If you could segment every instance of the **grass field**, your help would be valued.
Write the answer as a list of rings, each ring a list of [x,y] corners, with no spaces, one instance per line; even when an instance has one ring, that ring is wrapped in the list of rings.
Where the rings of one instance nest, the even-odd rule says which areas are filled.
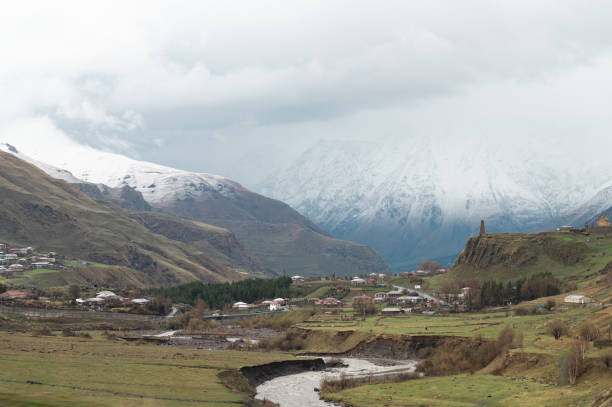
[[[595,394],[591,394],[592,388],[575,389],[565,387],[561,392],[558,386],[542,384],[529,380],[488,375],[458,375],[453,376],[418,379],[405,382],[366,386],[324,395],[329,399],[346,403],[353,406],[386,406],[391,407],[410,406],[448,407],[489,406],[513,406],[517,407],[532,406],[589,406]]]
[[[157,345],[127,343],[104,338],[100,333],[93,333],[93,339],[56,336],[35,337],[30,334],[0,332],[0,406],[200,406],[240,405],[246,398],[246,394],[232,391],[222,383],[217,374],[224,371],[237,369],[242,366],[259,364],[277,360],[291,359],[293,355],[270,352],[252,352],[189,350]]]

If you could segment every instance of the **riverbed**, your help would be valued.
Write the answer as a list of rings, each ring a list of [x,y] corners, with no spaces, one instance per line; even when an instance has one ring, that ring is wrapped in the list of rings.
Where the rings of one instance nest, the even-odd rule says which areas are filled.
[[[343,363],[347,365],[346,367],[331,368],[321,371],[310,371],[291,375],[281,376],[265,382],[256,388],[256,398],[260,400],[268,400],[278,404],[282,407],[292,407],[296,406],[307,407],[329,407],[338,405],[319,399],[319,393],[314,390],[319,387],[322,380],[327,377],[337,377],[343,372],[350,377],[359,377],[373,375],[389,374],[397,372],[414,372],[417,362],[412,360],[395,361],[391,363],[374,363],[365,359],[351,358],[342,358]]]

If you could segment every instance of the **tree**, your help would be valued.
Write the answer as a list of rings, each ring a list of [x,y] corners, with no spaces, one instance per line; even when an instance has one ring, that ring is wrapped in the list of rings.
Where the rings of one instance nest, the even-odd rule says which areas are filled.
[[[576,345],[567,352],[562,362],[562,373],[566,378],[570,385],[574,385],[577,379],[582,372],[583,361],[580,350]]]
[[[582,322],[578,327],[578,334],[579,338],[585,341],[589,342],[594,340],[598,338],[600,334],[599,330],[593,323],[587,322]]]
[[[358,296],[353,299],[353,307],[358,314],[362,316],[363,320],[366,317],[364,316],[374,314],[376,311],[372,298],[365,296]]]
[[[436,261],[432,261],[426,260],[428,261],[423,261],[419,263],[418,268],[425,271],[434,272],[440,269],[441,265]]]
[[[551,323],[548,327],[548,332],[556,339],[554,340],[558,340],[560,339],[562,335],[567,334],[568,329],[565,323],[560,320],[555,320],[551,322]]]
[[[555,301],[551,299],[547,300],[544,306],[548,311],[551,311],[556,305]]]
[[[68,292],[70,299],[74,300],[80,297],[80,287],[77,285],[70,285],[68,291]]]
[[[567,334],[567,326],[564,322],[557,319],[557,320],[552,321],[548,327],[548,331],[551,335],[555,337],[555,340],[559,340],[563,335]]]

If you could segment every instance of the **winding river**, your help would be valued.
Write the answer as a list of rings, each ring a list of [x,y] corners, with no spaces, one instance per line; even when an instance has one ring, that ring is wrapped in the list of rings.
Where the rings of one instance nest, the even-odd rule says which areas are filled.
[[[307,407],[325,407],[336,406],[336,404],[319,399],[319,393],[314,390],[319,387],[322,380],[327,377],[339,376],[343,372],[352,377],[356,377],[404,372],[414,372],[417,362],[412,360],[394,361],[394,365],[379,365],[364,359],[350,358],[341,359],[348,367],[331,368],[321,371],[312,371],[278,377],[263,383],[256,388],[256,398],[262,400],[268,400],[278,404],[282,407],[292,407],[296,406]]]

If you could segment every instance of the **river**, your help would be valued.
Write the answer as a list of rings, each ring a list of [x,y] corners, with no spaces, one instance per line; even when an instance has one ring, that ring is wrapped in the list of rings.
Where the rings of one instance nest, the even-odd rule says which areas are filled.
[[[417,362],[412,360],[394,361],[394,365],[379,365],[364,359],[350,358],[341,359],[348,367],[331,368],[321,371],[312,371],[278,377],[263,383],[256,388],[257,393],[255,397],[261,400],[268,400],[278,404],[282,407],[325,407],[336,406],[336,404],[319,399],[319,393],[314,390],[319,387],[321,382],[325,377],[338,377],[342,371],[349,376],[356,377],[372,375],[389,374],[395,372],[414,372]]]

